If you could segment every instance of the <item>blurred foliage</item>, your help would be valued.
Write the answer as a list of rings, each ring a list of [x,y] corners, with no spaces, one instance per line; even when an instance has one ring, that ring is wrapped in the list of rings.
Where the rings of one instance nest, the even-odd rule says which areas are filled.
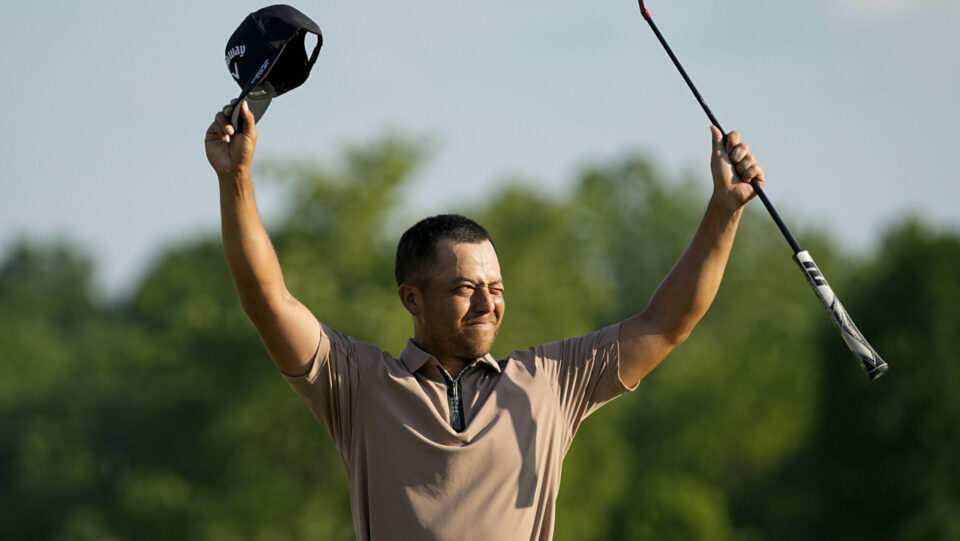
[[[893,228],[874,258],[843,257],[826,234],[805,234],[806,243],[862,330],[892,365],[889,376],[868,383],[791,260],[789,250],[758,204],[747,213],[717,301],[690,339],[631,393],[601,410],[584,424],[565,462],[555,539],[564,540],[960,539],[960,402],[954,389],[960,370],[951,355],[960,318],[960,237],[931,230],[915,219]],[[349,540],[353,538],[345,473],[327,436],[276,372],[239,304],[217,238],[201,238],[165,252],[131,297],[110,305],[97,304],[90,295],[91,261],[70,246],[17,245],[0,262],[0,521],[5,539]],[[640,154],[586,167],[566,192],[547,196],[520,182],[504,188],[490,200],[469,202],[459,209],[487,226],[497,243],[510,304],[495,354],[593,330],[638,312],[688,244],[710,193],[704,179],[666,179]],[[394,245],[404,227],[418,218],[403,215],[400,195],[424,156],[418,144],[396,137],[349,149],[338,167],[303,162],[272,169],[270,176],[288,178],[293,194],[289,212],[270,230],[291,291],[330,325],[399,353],[413,325],[397,300],[392,274]]]

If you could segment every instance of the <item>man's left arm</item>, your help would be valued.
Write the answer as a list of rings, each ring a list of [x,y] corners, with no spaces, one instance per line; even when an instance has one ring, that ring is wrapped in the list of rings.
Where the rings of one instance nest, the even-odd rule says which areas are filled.
[[[756,195],[748,180],[755,178],[763,185],[763,172],[736,131],[728,133],[725,143],[719,130],[711,126],[713,147],[710,161],[714,190],[704,216],[690,245],[656,291],[646,309],[640,314],[623,322],[620,328],[620,351],[619,372],[621,380],[628,388],[632,388],[661,362],[673,348],[683,342],[708,309],[717,293],[736,233],[744,205]]]

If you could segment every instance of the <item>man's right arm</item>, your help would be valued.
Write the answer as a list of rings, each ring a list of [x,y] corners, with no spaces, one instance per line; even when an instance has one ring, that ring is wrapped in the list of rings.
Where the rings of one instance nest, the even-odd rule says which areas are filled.
[[[301,375],[307,371],[318,346],[321,335],[320,324],[310,311],[289,293],[285,286],[279,261],[265,229],[262,224],[255,201],[250,168],[257,138],[254,117],[244,102],[241,115],[244,119],[243,130],[237,132],[230,124],[231,105],[226,106],[217,116],[206,132],[205,145],[208,160],[218,175],[220,192],[222,239],[229,268],[236,286],[245,312],[254,324],[266,347],[278,368],[287,375]]]

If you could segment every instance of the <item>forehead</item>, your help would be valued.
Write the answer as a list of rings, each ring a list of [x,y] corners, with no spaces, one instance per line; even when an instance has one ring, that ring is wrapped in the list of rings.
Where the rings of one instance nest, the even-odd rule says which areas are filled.
[[[501,280],[500,267],[496,252],[492,244],[487,240],[477,243],[459,242],[442,237],[437,244],[437,264],[435,270],[435,276],[440,279],[449,280],[461,277],[480,282],[493,282]]]

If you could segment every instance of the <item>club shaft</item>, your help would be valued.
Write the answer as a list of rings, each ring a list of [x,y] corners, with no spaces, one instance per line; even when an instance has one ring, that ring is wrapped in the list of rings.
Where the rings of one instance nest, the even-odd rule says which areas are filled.
[[[794,252],[794,257],[818,298],[837,327],[851,352],[856,356],[871,379],[875,379],[887,371],[888,366],[865,339],[833,292],[808,252],[801,250],[799,246],[759,185],[756,178],[750,180],[751,185]],[[652,19],[649,12],[644,5],[644,0],[639,0],[640,10],[656,36],[714,126],[722,133],[726,142],[726,133],[715,116],[707,105]]]
[[[641,7],[644,11],[644,17],[683,78],[687,85],[710,120],[713,126],[717,127],[726,139],[726,132],[722,127],[718,120],[704,100],[683,67],[646,10],[641,3]],[[795,254],[802,250],[755,178],[749,182]]]

